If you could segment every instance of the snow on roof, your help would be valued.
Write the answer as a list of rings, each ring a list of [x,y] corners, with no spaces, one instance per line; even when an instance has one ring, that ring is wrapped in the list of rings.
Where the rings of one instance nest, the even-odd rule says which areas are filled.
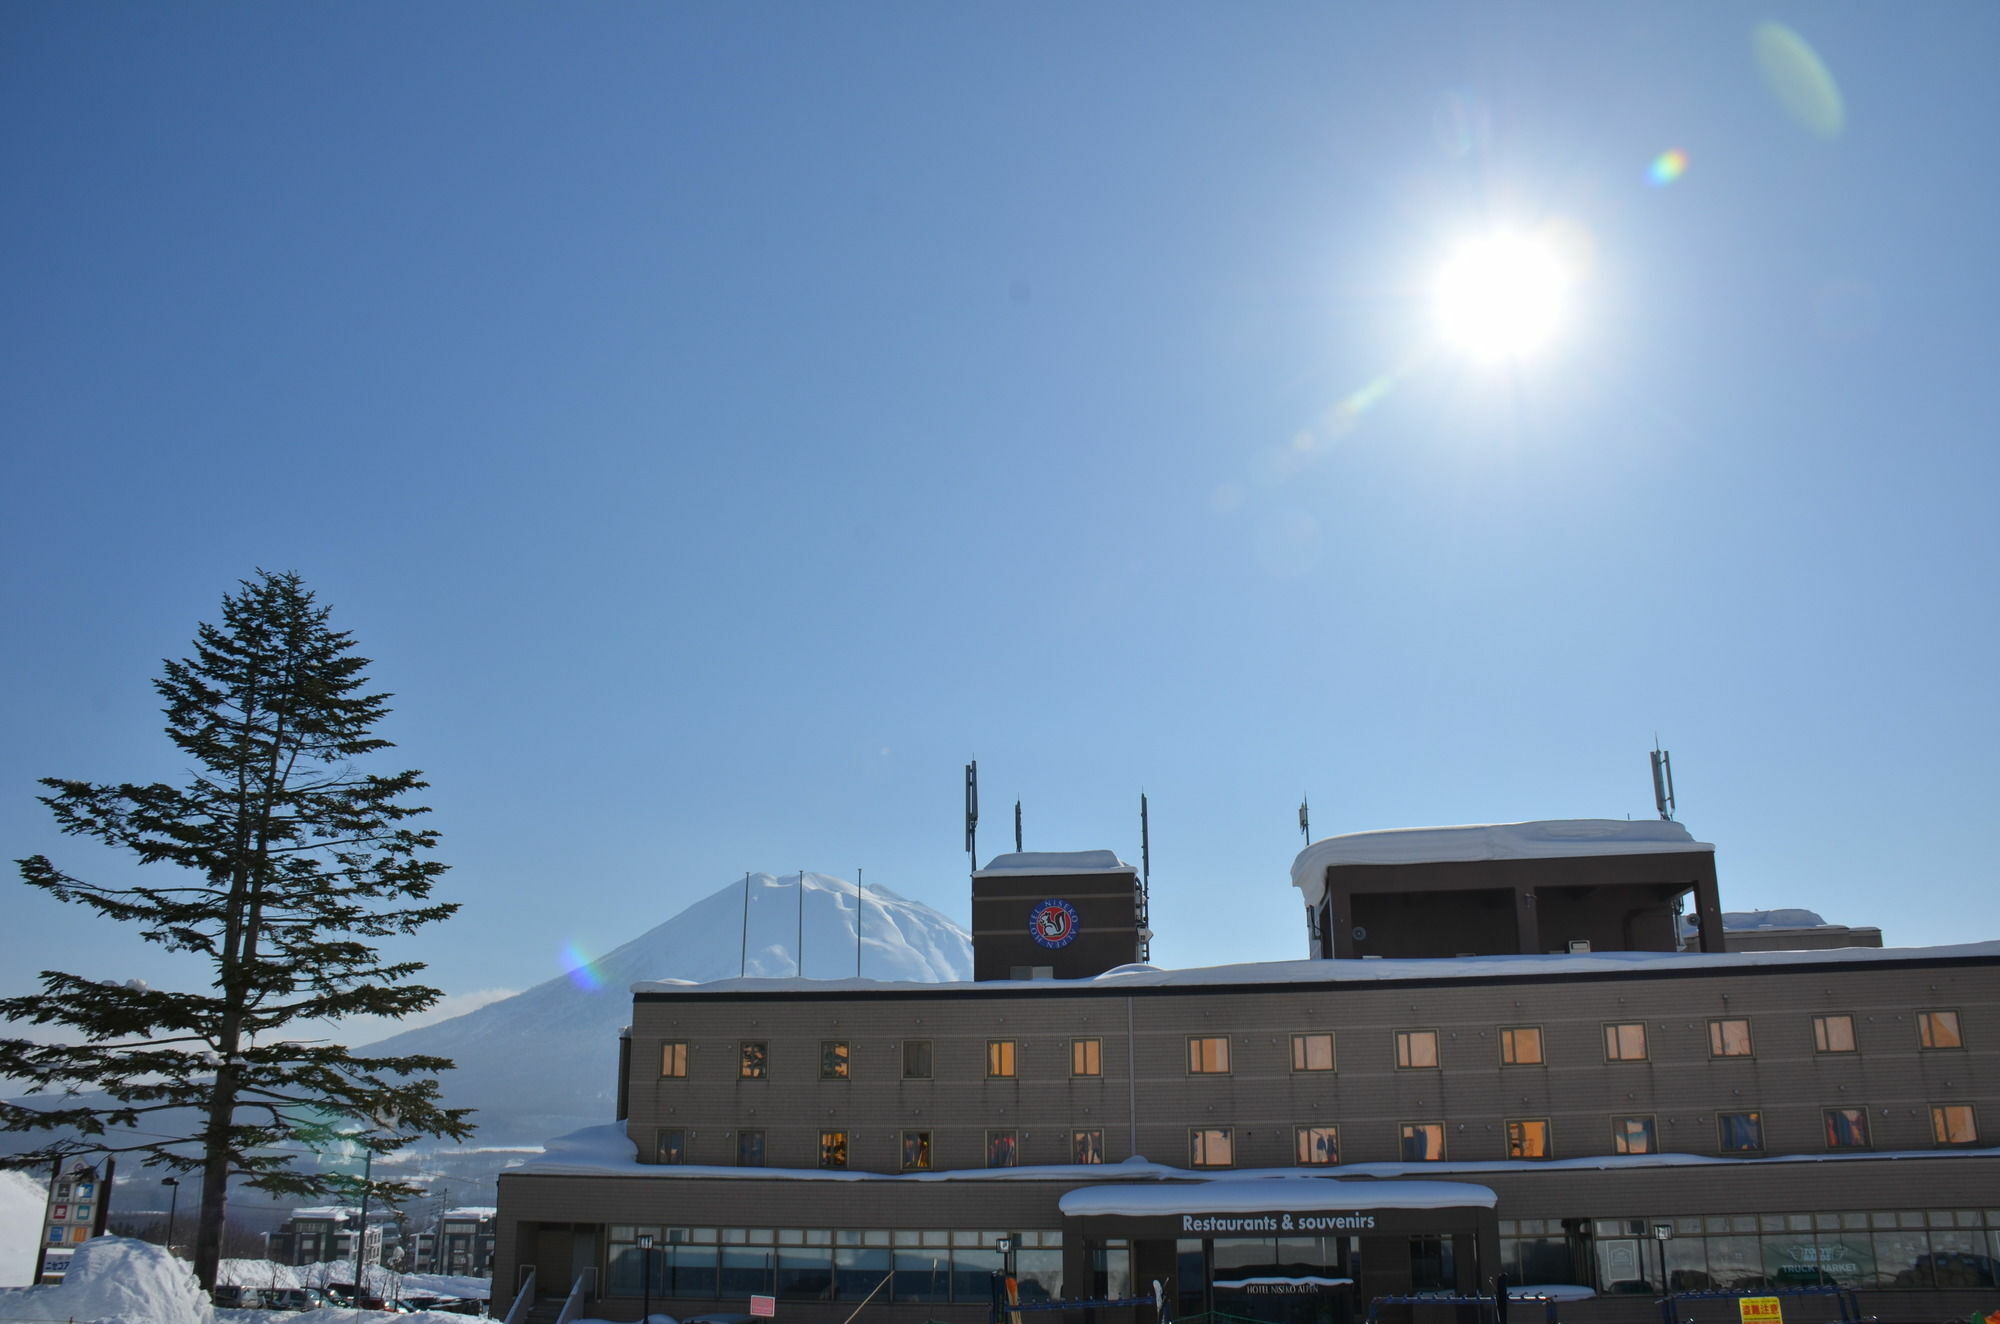
[[[1483,1185],[1436,1181],[1345,1181],[1331,1178],[1290,1175],[1286,1177],[1154,1184],[1146,1186],[1102,1185],[1070,1191],[1059,1198],[1059,1208],[1065,1216],[1120,1215],[1134,1217],[1188,1213],[1250,1213],[1280,1207],[1314,1212],[1355,1209],[1439,1209],[1474,1206],[1492,1208],[1498,1203],[1496,1193]]]
[[[1087,850],[1067,852],[1030,852],[1003,854],[993,858],[985,868],[975,871],[973,877],[1016,875],[1042,876],[1100,874],[1132,871],[1133,866],[1119,859],[1114,851],[1106,850]]]
[[[1383,830],[1339,835],[1312,843],[1297,855],[1291,869],[1293,884],[1306,894],[1307,903],[1316,905],[1324,889],[1324,874],[1327,866],[1378,865],[1712,851],[1713,845],[1694,841],[1682,823],[1665,820],[1579,819]]]

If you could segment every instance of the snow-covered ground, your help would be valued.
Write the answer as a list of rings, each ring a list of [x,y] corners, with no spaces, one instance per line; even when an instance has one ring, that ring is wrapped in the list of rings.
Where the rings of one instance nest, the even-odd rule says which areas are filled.
[[[45,1188],[26,1173],[14,1170],[0,1171],[0,1287],[25,1286],[32,1281],[37,1250],[43,1227],[42,1219],[46,1209]]]

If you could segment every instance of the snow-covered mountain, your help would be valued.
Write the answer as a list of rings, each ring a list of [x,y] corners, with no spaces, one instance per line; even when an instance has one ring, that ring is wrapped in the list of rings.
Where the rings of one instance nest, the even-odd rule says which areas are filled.
[[[746,883],[733,882],[602,957],[511,997],[442,1022],[404,1032],[368,1047],[383,1054],[429,1053],[453,1059],[457,1069],[442,1076],[443,1094],[450,1105],[476,1108],[479,1145],[528,1144],[614,1118],[618,1033],[630,1020],[630,984],[653,978],[702,982],[739,976],[792,977],[800,975],[798,959],[802,923],[805,978],[852,979],[856,972],[856,885],[841,878],[807,873],[781,876],[754,874],[749,879],[746,941]],[[932,908],[872,885],[862,892],[860,974],[869,979],[932,982],[970,980],[972,965],[969,934]]]

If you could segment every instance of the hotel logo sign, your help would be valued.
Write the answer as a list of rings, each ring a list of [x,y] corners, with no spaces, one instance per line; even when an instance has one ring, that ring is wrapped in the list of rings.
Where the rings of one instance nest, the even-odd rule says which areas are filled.
[[[1079,916],[1074,906],[1065,899],[1047,899],[1032,909],[1029,919],[1029,931],[1034,940],[1044,948],[1055,949],[1064,948],[1074,941],[1079,931]]]

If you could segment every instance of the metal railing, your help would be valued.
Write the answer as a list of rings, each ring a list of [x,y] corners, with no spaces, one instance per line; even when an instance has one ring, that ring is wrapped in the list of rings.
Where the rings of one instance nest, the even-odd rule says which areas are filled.
[[[576,1279],[554,1324],[571,1324],[581,1315],[583,1307],[593,1294],[596,1272],[595,1268],[586,1268]]]
[[[1858,1297],[1853,1289],[1836,1285],[1820,1286],[1734,1290],[1703,1290],[1671,1292],[1659,1300],[1663,1324],[1675,1324],[1682,1318],[1679,1306],[1682,1302],[1705,1300],[1736,1300],[1777,1297],[1833,1296],[1841,1324],[1857,1324],[1862,1319]]]
[[[531,1267],[527,1267],[524,1279],[518,1287],[511,1305],[502,1324],[523,1324],[534,1300],[536,1284],[536,1271]]]

